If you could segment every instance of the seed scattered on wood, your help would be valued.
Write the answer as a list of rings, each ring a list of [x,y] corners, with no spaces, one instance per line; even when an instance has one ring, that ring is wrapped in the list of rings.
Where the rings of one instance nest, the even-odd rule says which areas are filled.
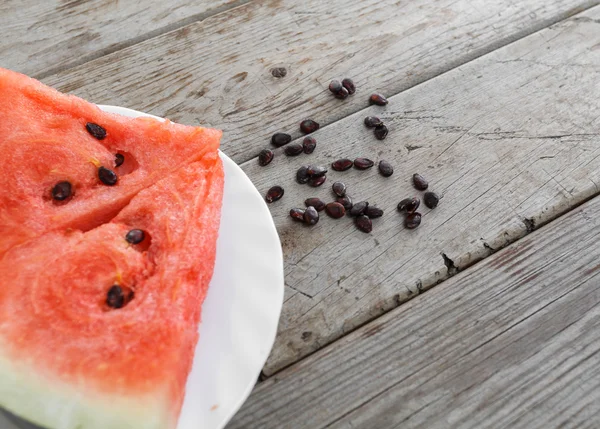
[[[337,94],[343,87],[342,83],[340,81],[336,80],[332,80],[329,85],[329,89],[333,94]]]
[[[349,159],[338,159],[338,160],[332,163],[332,169],[336,171],[344,171],[350,169],[353,165],[353,161]]]
[[[260,166],[265,166],[267,165],[272,161],[274,157],[274,153],[272,150],[268,149],[262,149],[258,156],[258,161]]]
[[[332,188],[333,192],[338,196],[341,197],[345,196],[347,188],[345,184],[342,182],[333,182]]]
[[[117,183],[118,179],[117,175],[111,170],[104,167],[100,167],[98,170],[98,176],[101,182],[109,186],[113,186]]]
[[[346,211],[349,211],[353,206],[353,202],[351,197],[347,195],[343,196],[345,197],[340,197],[335,201],[343,205]]]
[[[374,132],[375,137],[379,140],[383,140],[387,137],[388,133],[388,129],[386,125],[379,125],[375,127]]]
[[[364,119],[364,123],[366,127],[371,128],[375,128],[375,127],[383,125],[383,122],[377,117],[373,116],[369,116]]]
[[[370,104],[374,104],[376,105],[383,106],[388,104],[388,100],[382,95],[377,93],[375,93],[370,96],[369,100]]]
[[[328,215],[333,218],[336,219],[343,217],[345,215],[346,211],[343,205],[337,202],[331,202],[326,205],[325,210]]]
[[[266,195],[265,199],[267,203],[272,203],[282,198],[284,194],[284,189],[280,186],[272,186],[268,191]]]
[[[424,203],[428,208],[433,209],[434,209],[438,206],[440,198],[435,192],[425,192],[423,199]]]
[[[300,129],[303,133],[308,134],[312,133],[316,131],[320,128],[320,124],[315,121],[311,119],[305,119],[307,120],[303,120],[300,124]]]
[[[413,176],[413,185],[417,190],[424,191],[428,188],[428,182],[424,177],[417,173],[416,172]]]
[[[143,230],[139,229],[132,229],[126,234],[125,239],[125,240],[131,244],[138,244],[145,240],[145,234]]]
[[[311,177],[314,178],[322,176],[326,174],[328,170],[324,167],[318,166],[308,166],[307,174]]]
[[[311,198],[309,198],[305,200],[305,204],[307,207],[311,206],[315,208],[318,212],[320,212],[325,209],[326,204],[320,199],[315,197]]]
[[[72,195],[72,186],[70,182],[66,181],[61,181],[54,186],[52,190],[52,198],[57,201],[64,201]]]
[[[278,78],[282,78],[286,76],[287,74],[287,69],[283,67],[274,67],[276,68],[272,68],[271,71],[272,76]]]
[[[306,137],[305,137],[302,144],[304,153],[309,154],[313,153],[316,147],[317,142],[316,141],[313,137],[309,136],[308,136]]]
[[[346,78],[342,80],[342,86],[348,91],[349,95],[350,95],[354,94],[356,90],[354,82],[349,78]]]
[[[353,205],[349,212],[351,216],[356,216],[363,215],[370,204],[366,201],[362,201]]]
[[[103,140],[106,136],[107,134],[106,129],[95,123],[90,122],[86,123],[86,128],[89,133],[90,134],[95,138],[99,140]]]
[[[339,99],[346,99],[349,95],[349,93],[347,89],[343,87],[342,87],[340,91],[335,94],[335,97]]]
[[[358,229],[363,232],[368,233],[372,232],[372,222],[370,218],[364,215],[360,215],[355,218],[355,223]]]
[[[115,167],[117,167],[121,166],[124,162],[125,159],[123,154],[117,153],[115,156]]]
[[[304,209],[296,208],[292,208],[290,211],[290,218],[291,216],[294,220],[303,222],[304,220],[304,215],[305,211]]]
[[[274,146],[279,147],[287,144],[292,140],[291,135],[290,135],[286,133],[276,133],[271,137],[271,142]]]
[[[324,175],[320,175],[322,176],[311,177],[308,183],[309,183],[310,186],[314,187],[318,187],[322,185],[326,180],[326,176]]]
[[[296,175],[296,179],[299,184],[305,184],[309,181],[310,177],[308,173],[308,166],[301,166],[297,171]]]
[[[122,308],[125,303],[125,296],[122,289],[119,285],[114,285],[107,291],[107,297],[106,302],[109,307],[116,309]]]
[[[308,225],[315,225],[319,220],[319,214],[315,208],[311,206],[305,210],[303,218],[305,223]]]
[[[411,213],[417,210],[420,204],[420,199],[416,197],[410,197],[412,198],[407,198],[400,201],[397,207],[400,212]]]
[[[365,211],[364,214],[370,218],[372,219],[382,217],[384,212],[382,209],[378,208],[379,207],[368,206]]]
[[[303,147],[301,144],[295,143],[294,144],[290,144],[285,147],[284,151],[285,155],[290,156],[295,156],[299,155],[304,152],[303,151]]]
[[[388,162],[384,160],[381,160],[379,164],[379,171],[382,176],[387,177],[391,176],[392,175],[394,171],[392,165]]]
[[[358,158],[354,160],[354,167],[360,170],[365,170],[372,167],[375,163],[373,161],[367,158]]]
[[[407,229],[414,229],[418,227],[420,225],[421,221],[421,214],[417,212],[413,212],[415,213],[411,213],[406,216],[404,224]]]

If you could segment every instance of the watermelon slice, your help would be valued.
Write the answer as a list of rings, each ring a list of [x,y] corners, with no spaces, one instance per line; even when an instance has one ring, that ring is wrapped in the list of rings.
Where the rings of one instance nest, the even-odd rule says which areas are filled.
[[[149,120],[130,119],[104,113],[83,100],[62,95],[22,75],[2,70],[0,74],[0,93],[14,111],[2,110],[11,119],[1,125],[0,145],[19,185],[0,191],[0,249],[0,400],[0,407],[43,427],[62,429],[175,429],[197,340],[201,305],[213,272],[223,189],[223,169],[217,150],[221,132]],[[96,160],[103,166],[114,162],[116,152],[134,159],[136,164],[111,187],[98,180]],[[75,193],[58,202],[47,193],[56,180],[67,180],[74,184]],[[85,124],[92,121],[108,130],[106,138],[99,141],[86,131]],[[29,123],[32,137],[18,120]],[[131,236],[131,231],[143,232],[143,237]],[[110,166],[118,174],[120,167]]]

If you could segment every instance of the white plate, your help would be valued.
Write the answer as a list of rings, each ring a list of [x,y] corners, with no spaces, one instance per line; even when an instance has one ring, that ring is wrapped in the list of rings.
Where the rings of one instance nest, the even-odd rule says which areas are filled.
[[[185,398],[177,429],[221,429],[234,415],[249,395],[270,352],[275,338],[284,294],[283,260],[281,246],[271,215],[262,197],[242,170],[229,158],[221,152],[225,175],[225,187],[215,269],[208,293],[202,309],[202,322],[199,328],[199,341],[196,348],[192,370],[187,382]],[[131,117],[152,116],[130,109],[113,106],[99,106],[102,110]],[[32,425],[19,421],[15,427],[0,414],[0,429],[22,428],[29,429]]]

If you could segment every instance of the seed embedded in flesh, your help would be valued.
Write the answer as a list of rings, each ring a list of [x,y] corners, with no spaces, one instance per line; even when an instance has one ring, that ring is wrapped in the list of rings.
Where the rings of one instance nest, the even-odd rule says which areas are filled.
[[[325,210],[328,215],[333,218],[336,219],[340,218],[344,216],[346,212],[345,207],[341,204],[337,202],[331,202],[326,205]]]
[[[411,213],[406,216],[404,224],[407,229],[414,229],[418,227],[420,225],[421,221],[421,214],[417,212],[413,212],[415,213]]]
[[[308,166],[307,174],[312,178],[323,176],[328,172],[327,168],[319,166]]]
[[[138,244],[145,240],[145,234],[143,230],[139,229],[132,229],[127,233],[125,237],[126,241],[130,243],[131,244]]]
[[[325,209],[326,203],[324,203],[321,199],[314,197],[313,198],[309,198],[305,200],[305,204],[307,207],[311,206],[315,208],[318,212],[320,212]]]
[[[411,213],[417,210],[420,204],[420,199],[416,197],[410,197],[412,198],[407,198],[400,201],[397,207],[399,212]]]
[[[366,201],[362,201],[353,205],[349,212],[351,216],[356,216],[363,215],[370,204]]]
[[[342,86],[348,91],[349,95],[350,95],[354,94],[356,90],[354,82],[349,78],[346,78],[342,80]]]
[[[98,176],[101,182],[109,186],[113,186],[117,183],[118,179],[117,175],[111,170],[104,167],[100,167],[98,170]]]
[[[353,166],[353,161],[349,159],[339,159],[338,160],[333,162],[331,166],[333,170],[338,171],[345,171],[349,169]]]
[[[115,156],[115,167],[117,167],[121,166],[124,162],[125,159],[123,154],[117,153]]]
[[[316,147],[317,142],[315,141],[317,140],[310,136],[306,136],[308,137],[305,137],[302,144],[304,153],[309,154],[313,153]]]
[[[375,163],[373,161],[367,158],[358,158],[354,160],[354,167],[357,169],[361,170],[365,170],[372,167]]]
[[[99,140],[103,140],[106,136],[107,134],[106,129],[95,123],[90,122],[86,123],[86,128],[89,133],[90,134],[95,138]]]
[[[424,191],[428,188],[428,182],[424,177],[417,173],[416,172],[413,176],[412,181],[413,179],[413,185],[417,190]]]
[[[337,94],[343,87],[342,83],[340,81],[336,80],[332,80],[329,85],[329,89],[333,94]]]
[[[372,232],[372,222],[370,218],[364,215],[360,215],[355,218],[355,223],[358,229],[363,232],[368,233]]]
[[[290,156],[295,156],[299,155],[304,152],[303,151],[303,147],[301,144],[295,143],[294,144],[290,144],[285,147],[284,151],[285,155]]]
[[[305,224],[310,225],[315,225],[319,220],[319,214],[315,208],[311,206],[308,206],[304,213],[303,219]]]
[[[300,124],[300,129],[303,133],[308,134],[312,133],[316,131],[320,128],[320,124],[315,121],[311,119],[305,119],[307,120],[303,120]]]
[[[347,188],[345,184],[342,182],[333,182],[332,188],[333,192],[338,196],[341,197],[345,196]]]
[[[301,166],[297,171],[296,175],[296,179],[299,184],[305,184],[309,181],[310,177],[308,174],[308,166]]]
[[[52,198],[57,201],[64,201],[72,195],[72,186],[70,182],[66,181],[61,181],[54,186],[52,190]]]
[[[337,202],[343,205],[346,211],[349,211],[353,206],[353,202],[351,197],[347,195],[346,195],[343,197],[337,198],[336,202]]]
[[[375,128],[375,127],[383,125],[383,122],[377,117],[373,116],[369,116],[364,119],[364,123],[366,127],[371,128]]]
[[[388,100],[383,95],[376,93],[375,93],[370,96],[369,100],[370,104],[376,104],[374,105],[384,106],[388,104]]]
[[[309,183],[310,186],[315,187],[321,186],[326,180],[326,176],[324,175],[320,176],[312,177],[311,178],[308,183]]]
[[[389,177],[393,174],[394,170],[391,164],[385,160],[381,160],[379,164],[379,171],[381,175],[385,177]]]
[[[433,209],[434,209],[438,206],[440,198],[435,192],[425,192],[423,199],[424,203],[428,208]]]
[[[339,99],[346,99],[349,95],[349,93],[347,89],[343,87],[342,87],[340,91],[336,93],[335,92],[335,97]]]
[[[267,203],[272,203],[280,199],[281,199],[284,194],[284,189],[280,186],[272,186],[268,191],[266,195],[265,199]]]
[[[109,307],[116,309],[122,308],[125,303],[125,296],[121,287],[115,284],[108,290],[106,302]]]
[[[259,165],[261,166],[265,166],[269,164],[273,159],[274,157],[274,153],[272,150],[268,149],[262,149],[258,156]]]
[[[271,142],[274,146],[279,147],[287,144],[292,141],[291,135],[290,135],[286,133],[276,133],[271,137]]]
[[[304,215],[305,211],[304,209],[296,208],[292,208],[290,211],[290,218],[291,216],[294,220],[303,222],[304,220]]]
[[[374,134],[377,139],[379,140],[383,140],[387,137],[388,133],[388,130],[387,126],[382,124],[383,125],[376,126],[374,130]]]
[[[365,211],[364,214],[370,218],[372,219],[382,217],[384,212],[382,209],[378,208],[379,207],[368,206]]]

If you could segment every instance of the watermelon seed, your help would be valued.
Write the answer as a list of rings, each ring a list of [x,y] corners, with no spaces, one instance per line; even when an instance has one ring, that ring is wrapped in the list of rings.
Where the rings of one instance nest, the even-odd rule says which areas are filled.
[[[122,165],[125,160],[124,155],[120,153],[117,153],[115,156],[115,167],[118,167]]]
[[[271,203],[276,201],[280,199],[284,194],[284,189],[280,186],[272,186],[268,191],[266,195],[265,199],[267,203]]]
[[[118,179],[117,175],[111,170],[104,167],[100,167],[98,170],[98,176],[101,182],[109,186],[113,186],[117,183]]]
[[[107,134],[105,129],[101,126],[97,124],[91,122],[87,122],[89,123],[86,123],[86,128],[89,133],[94,137],[99,140],[103,140],[106,136]]]
[[[131,244],[138,244],[145,240],[145,234],[143,230],[139,229],[132,229],[127,233],[125,237],[126,241],[130,243]]]
[[[59,201],[63,201],[71,196],[72,190],[72,185],[67,181],[63,181],[58,183],[53,187],[52,192],[52,196],[54,200]]]
[[[118,285],[113,285],[109,290],[107,294],[107,298],[106,302],[109,307],[113,308],[118,309],[123,307],[125,303],[125,297],[122,288]]]

